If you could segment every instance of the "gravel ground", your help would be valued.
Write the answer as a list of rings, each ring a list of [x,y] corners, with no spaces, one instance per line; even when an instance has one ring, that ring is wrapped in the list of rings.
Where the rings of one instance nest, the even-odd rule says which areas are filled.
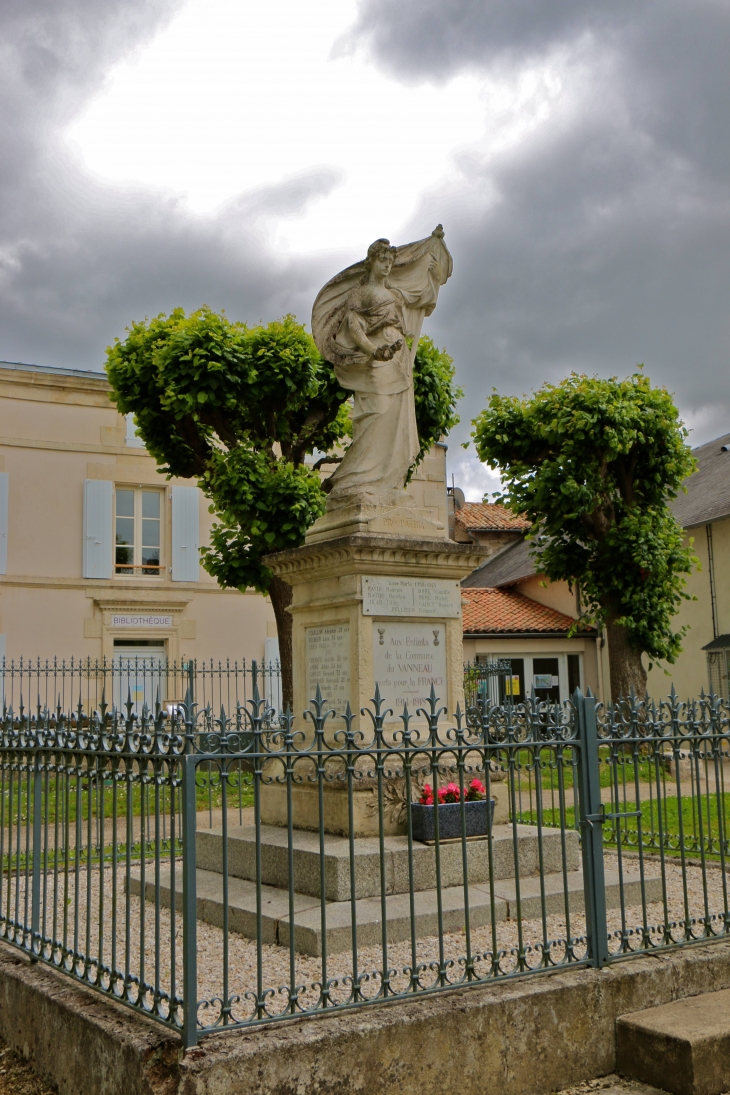
[[[123,878],[119,879],[117,897],[119,905],[114,968],[138,974],[144,956],[144,979],[169,995],[171,991],[171,953],[174,937],[176,993],[182,993],[182,922],[179,908],[172,934],[170,910],[160,908],[156,924],[154,906],[148,902],[141,908],[138,898],[129,897],[129,937],[125,926]],[[212,1002],[199,1013],[206,1024],[216,1021],[222,997],[234,995],[231,1015],[239,1020],[251,1015],[257,986],[257,950],[256,943],[232,932],[226,946],[222,930],[199,921],[197,934],[198,998]],[[501,972],[508,973],[521,966],[539,967],[546,940],[552,960],[558,963],[565,955],[566,924],[563,915],[547,916],[545,931],[540,920],[507,920],[491,926],[471,930],[471,948],[476,970],[486,976],[492,968],[495,938]],[[440,962],[449,982],[460,979],[467,944],[464,931],[444,935],[441,952],[437,936],[416,940],[416,961],[421,965],[420,982],[423,987],[438,983]],[[98,955],[100,886],[97,873],[92,876],[90,924],[85,924],[86,872],[81,871],[78,880],[82,901],[76,930],[73,918],[73,876],[69,884],[67,942],[80,954]],[[269,991],[266,1007],[271,1015],[287,1009],[291,956],[287,948],[266,944],[261,947],[262,986]],[[295,954],[293,961],[300,1006],[317,1006],[323,973],[321,959]],[[641,907],[627,908],[623,925],[620,910],[609,910],[608,919],[612,950],[620,949],[622,928],[627,932],[628,946],[638,947],[643,918]],[[383,954],[380,946],[359,949],[358,972],[367,974],[360,987],[364,997],[377,995],[382,981]],[[326,977],[338,983],[331,985],[330,998],[334,1002],[347,1000],[352,985],[352,954],[344,953],[329,957]],[[405,942],[389,946],[387,960],[394,991],[408,989],[412,944]],[[667,865],[668,924],[684,922],[684,885],[680,866]],[[105,870],[102,965],[112,961],[112,898],[111,871]],[[690,918],[705,915],[701,868],[687,867],[686,884]],[[721,914],[724,907],[722,871],[707,870],[707,898],[711,914]],[[647,906],[646,920],[652,940],[660,941],[664,915],[661,903]],[[571,918],[570,933],[574,940],[574,958],[580,958],[585,952],[583,915]],[[617,857],[606,855],[606,870],[616,870]],[[658,864],[648,863],[646,876],[658,874]],[[57,921],[55,938],[63,938],[62,920]],[[636,871],[638,864],[634,860],[625,864],[627,870]],[[49,903],[47,933],[53,932]],[[159,951],[153,946],[157,931],[160,939]],[[521,935],[524,957],[517,951]],[[675,937],[681,937],[681,929],[674,928]],[[24,893],[20,892],[21,917]],[[3,912],[8,912],[6,893]],[[59,908],[64,911],[63,893]],[[224,968],[229,980],[224,984]]]
[[[665,1095],[660,1090],[645,1084],[623,1078],[614,1073],[596,1080],[587,1081],[563,1090],[559,1095]]]
[[[20,1055],[0,1042],[0,1095],[55,1095],[57,1088],[40,1080],[32,1069],[23,1059]]]

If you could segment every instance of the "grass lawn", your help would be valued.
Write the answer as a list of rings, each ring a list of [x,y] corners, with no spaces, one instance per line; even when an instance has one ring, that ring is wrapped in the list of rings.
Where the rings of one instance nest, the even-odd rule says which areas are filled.
[[[605,822],[603,829],[605,846],[617,846],[620,837],[621,846],[638,847],[640,824],[642,847],[648,851],[657,850],[663,845],[666,851],[679,851],[682,846],[688,855],[698,854],[702,846],[709,855],[716,855],[719,850],[719,839],[724,836],[726,843],[730,832],[730,793],[718,794],[713,793],[697,798],[688,796],[681,799],[669,794],[659,799],[641,801],[641,816],[627,817]],[[543,809],[542,823],[549,827],[560,827],[560,811],[551,807]],[[532,809],[521,813],[519,820],[533,824],[537,823],[537,811]],[[637,810],[636,802],[627,800],[618,807],[620,812],[631,813]],[[565,809],[566,826],[575,826],[575,808],[571,806]],[[605,811],[610,814],[615,809],[609,804],[605,804]]]
[[[181,811],[179,779],[175,776],[175,787],[171,787],[170,770],[165,765],[157,781],[151,771],[141,774],[136,769],[128,779],[123,772],[115,781],[106,773],[102,788],[99,780],[86,775],[56,776],[50,773],[47,780],[43,777],[42,807],[43,817],[53,827],[57,819],[74,823],[78,816],[87,821],[90,811],[93,818],[113,818],[115,809],[121,824],[131,803],[131,816],[140,817],[144,803],[145,814],[152,815],[158,810],[169,815],[172,795],[176,795],[176,811]],[[0,786],[2,797],[2,822],[4,827],[33,824],[33,777],[29,782],[27,773],[5,773]],[[196,781],[196,811],[221,808],[223,803],[223,789],[220,771],[206,762],[199,765]],[[229,776],[227,791],[227,808],[247,807],[253,804],[252,776],[248,773],[234,770]]]

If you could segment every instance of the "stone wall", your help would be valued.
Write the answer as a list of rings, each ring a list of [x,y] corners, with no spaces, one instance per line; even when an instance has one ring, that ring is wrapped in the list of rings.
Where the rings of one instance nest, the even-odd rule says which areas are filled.
[[[434,1095],[454,1086],[464,1095],[542,1095],[613,1071],[616,1057],[615,1020],[620,1015],[675,1000],[730,987],[730,941],[619,962],[601,971],[581,969],[433,995],[421,999],[207,1038],[183,1059],[178,1038],[38,965],[33,966],[0,944],[0,1037],[31,1060],[37,1071],[57,1084],[61,1095],[340,1095],[360,1092],[374,1095]]]

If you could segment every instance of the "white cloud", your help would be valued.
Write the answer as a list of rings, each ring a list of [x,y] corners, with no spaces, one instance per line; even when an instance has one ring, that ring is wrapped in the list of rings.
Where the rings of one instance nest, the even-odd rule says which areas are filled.
[[[498,474],[479,461],[471,448],[465,451],[459,446],[450,445],[447,457],[447,479],[448,485],[454,485],[463,489],[467,502],[481,502],[486,494],[491,495],[500,490],[501,482]]]
[[[142,183],[183,198],[193,213],[210,214],[237,195],[307,172],[334,167],[341,179],[338,188],[297,216],[274,214],[268,220],[269,242],[279,250],[296,252],[352,248],[358,252],[374,237],[385,234],[397,240],[427,188],[461,174],[453,159],[462,148],[501,153],[545,124],[562,92],[562,81],[552,64],[520,71],[501,80],[481,74],[461,74],[441,83],[405,84],[378,70],[364,53],[335,48],[357,13],[354,0],[266,0],[190,0],[179,16],[148,45],[112,70],[104,90],[65,131],[69,142],[96,176],[109,181]]]
[[[728,415],[728,407],[720,402],[685,411],[680,411],[681,417],[690,432],[688,442],[693,448],[698,447],[718,437],[726,435],[730,432],[730,419]]]

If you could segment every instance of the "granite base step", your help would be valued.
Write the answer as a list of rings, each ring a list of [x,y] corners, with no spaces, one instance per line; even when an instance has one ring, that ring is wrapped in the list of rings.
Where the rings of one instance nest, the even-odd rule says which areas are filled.
[[[625,1077],[655,1086],[675,1095],[719,1095],[730,1090],[730,990],[722,990],[688,998],[619,1017],[616,1022],[617,1071]]]
[[[536,826],[506,824],[492,827],[492,877],[496,880],[515,878],[517,863],[520,877],[536,875],[540,868],[538,831]],[[294,888],[298,893],[320,898],[320,838],[317,832],[294,830],[292,834]],[[350,842],[346,837],[324,834],[325,899],[335,902],[350,900]],[[261,825],[261,880],[266,885],[287,889],[289,883],[288,834],[285,828]],[[356,838],[353,842],[357,899],[378,896],[381,891],[380,846],[377,838]],[[573,831],[565,832],[565,864],[560,830],[544,828],[542,832],[542,869],[547,874],[580,869],[579,835]],[[233,877],[250,880],[256,878],[256,835],[254,825],[228,828],[228,874]],[[384,838],[385,889],[388,894],[406,893],[410,890],[408,841],[404,835]],[[223,829],[198,830],[196,837],[196,861],[199,868],[220,873],[223,868]],[[436,850],[434,846],[414,842],[412,846],[413,866],[413,888],[418,891],[430,890],[436,883]],[[490,878],[490,842],[485,838],[467,841],[468,878],[472,884],[487,884]],[[463,858],[461,841],[440,846],[440,866],[442,887],[458,886],[463,876]]]
[[[519,890],[515,878],[495,882],[493,898],[488,885],[469,882],[470,924],[474,928],[511,918],[539,919],[544,896],[548,916],[564,912],[566,887],[571,915],[584,911],[583,871],[571,871],[564,877],[562,873],[546,874],[541,882],[539,877],[520,878]],[[295,951],[316,957],[322,954],[322,904],[318,898],[297,891],[293,896],[294,909],[293,924]],[[291,924],[288,890],[262,884],[262,942],[288,946]],[[256,886],[252,881],[230,876],[228,880],[228,930],[256,939]],[[197,875],[197,919],[218,927],[223,927],[223,874],[198,868]],[[328,953],[340,953],[351,949],[352,905],[350,901],[325,902],[325,927]],[[381,940],[382,910],[380,896],[369,896],[355,901],[359,946],[377,945]],[[410,894],[393,892],[385,897],[389,940],[394,943],[411,939]],[[438,934],[438,892],[432,887],[414,893],[414,925],[416,939]],[[443,932],[455,932],[464,929],[464,886],[451,886],[441,889]],[[640,877],[624,874],[624,901],[628,905],[641,903]],[[619,873],[606,871],[607,908],[616,908],[620,903]],[[159,899],[162,905],[169,908],[171,899],[170,870],[161,872]],[[648,901],[661,899],[661,880],[655,877],[644,880]],[[176,908],[182,908],[182,871],[175,873]],[[129,890],[137,896],[141,891],[139,871],[132,871]],[[155,882],[147,878],[145,888],[146,900],[155,901]]]

